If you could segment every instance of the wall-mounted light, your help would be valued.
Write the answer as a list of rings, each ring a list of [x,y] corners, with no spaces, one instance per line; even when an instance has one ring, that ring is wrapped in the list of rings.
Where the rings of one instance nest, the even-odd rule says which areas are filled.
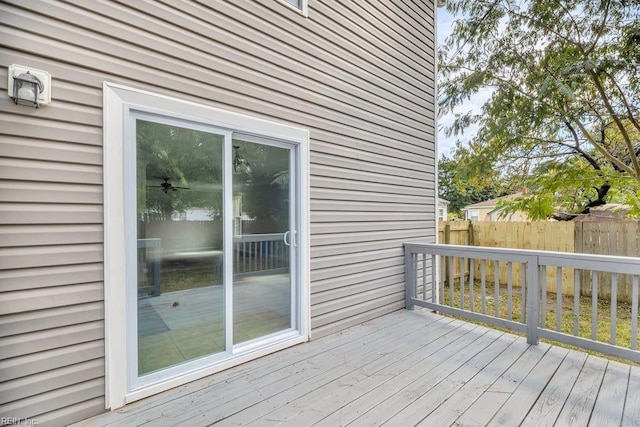
[[[14,64],[9,67],[8,79],[8,92],[15,104],[31,106],[38,108],[43,104],[48,104],[51,100],[51,77],[48,72]]]

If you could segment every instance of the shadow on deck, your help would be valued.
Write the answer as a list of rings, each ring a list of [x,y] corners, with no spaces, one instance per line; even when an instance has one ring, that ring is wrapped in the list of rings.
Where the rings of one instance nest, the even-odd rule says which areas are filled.
[[[554,425],[584,426],[637,425],[640,421],[640,368],[542,343],[537,346],[529,346],[524,338],[449,318],[422,309],[413,311],[401,310],[338,333],[270,355],[134,403],[118,410],[95,417],[78,424],[87,426],[124,425],[130,426],[146,424],[157,426],[190,425],[273,425],[277,424],[334,426],[343,425],[366,426],[384,424],[403,426]]]

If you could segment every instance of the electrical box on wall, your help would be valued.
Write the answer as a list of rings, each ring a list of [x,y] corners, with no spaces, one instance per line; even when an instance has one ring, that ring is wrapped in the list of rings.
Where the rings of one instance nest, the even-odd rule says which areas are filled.
[[[39,92],[37,94],[37,105],[44,105],[51,102],[51,76],[48,72],[25,66],[13,64],[9,66],[8,73],[8,93],[11,98],[15,100],[16,99],[14,90],[14,86],[20,83],[20,77],[28,74],[36,78],[41,85]],[[15,81],[17,77],[19,81]]]

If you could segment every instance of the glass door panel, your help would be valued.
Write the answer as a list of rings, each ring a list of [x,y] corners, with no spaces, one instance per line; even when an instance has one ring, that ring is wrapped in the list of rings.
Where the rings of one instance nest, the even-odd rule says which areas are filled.
[[[292,297],[291,250],[293,222],[291,215],[292,198],[291,149],[234,138],[233,143],[233,246],[233,343],[238,344],[292,328]]]
[[[223,276],[223,162],[224,136],[204,131],[168,124],[136,119],[137,301],[137,345],[138,377],[208,355],[225,351],[225,306]]]

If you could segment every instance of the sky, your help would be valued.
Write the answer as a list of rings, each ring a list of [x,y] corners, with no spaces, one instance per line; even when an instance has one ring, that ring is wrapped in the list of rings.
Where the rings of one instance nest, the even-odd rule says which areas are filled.
[[[462,143],[466,142],[474,135],[477,130],[477,126],[471,126],[463,135],[446,137],[440,129],[438,135],[438,153],[440,159],[443,154],[450,156],[455,148],[455,142],[458,138]],[[449,34],[454,20],[453,16],[442,7],[437,9],[437,33],[438,43],[441,44]],[[480,113],[481,107],[491,94],[491,90],[487,89],[480,92],[459,109],[459,113],[464,113],[470,110]],[[438,124],[439,128],[452,124],[454,118],[454,114],[448,114],[438,119]]]

